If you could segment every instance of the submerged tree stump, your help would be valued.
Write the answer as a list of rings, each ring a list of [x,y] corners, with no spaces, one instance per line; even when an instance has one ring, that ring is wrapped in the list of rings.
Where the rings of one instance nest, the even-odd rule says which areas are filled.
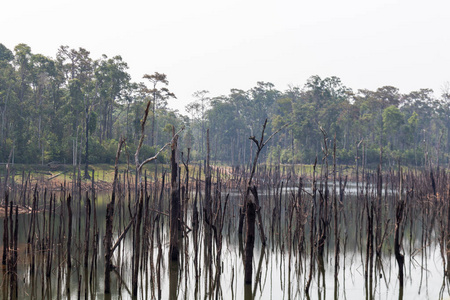
[[[71,201],[72,199],[70,193],[67,199],[67,206],[68,218],[67,237],[67,267],[70,271],[72,265],[71,264],[71,252],[72,232],[72,212]]]
[[[244,277],[245,284],[252,284],[252,268],[253,254],[255,238],[255,232],[256,210],[256,206],[254,202],[248,201],[247,205],[246,214],[246,218],[247,222],[246,223],[247,229],[246,234],[245,257],[245,279]]]

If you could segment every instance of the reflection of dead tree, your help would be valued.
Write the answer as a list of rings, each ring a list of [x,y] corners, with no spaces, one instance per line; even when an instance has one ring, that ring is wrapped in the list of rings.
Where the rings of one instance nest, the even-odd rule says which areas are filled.
[[[311,217],[310,242],[310,266],[308,278],[305,287],[305,293],[309,298],[309,289],[312,281],[312,277],[314,272],[314,262],[316,253],[315,248],[316,223],[316,200],[317,192],[316,179],[316,175],[317,155],[315,161],[313,167],[312,196]]]
[[[131,291],[127,285],[127,282],[122,278],[122,274],[120,273],[115,269],[113,271],[116,275],[120,283],[120,286],[124,288],[125,288],[125,289],[130,296],[131,296]]]
[[[218,289],[215,291],[219,292],[220,282],[220,275],[222,274],[221,257],[222,249],[223,229],[229,196],[228,193],[225,198],[225,202],[223,206],[223,210],[222,212],[221,195],[218,190],[214,199],[214,211],[211,217],[210,221],[205,213],[205,223],[211,227],[215,242],[216,246],[216,274],[214,280],[213,289]]]
[[[252,296],[253,298],[251,299],[256,299],[256,293],[258,284],[261,285],[261,274],[262,264],[265,254],[265,248],[264,246],[261,250],[259,264],[258,262],[258,267],[256,273],[254,286]]]
[[[204,234],[204,261],[206,266],[205,269],[205,285],[210,285],[210,283],[207,283],[208,277],[212,280],[212,228],[211,224],[212,214],[212,207],[211,182],[212,184],[210,161],[210,151],[209,128],[207,131],[206,144],[207,152],[204,172],[205,176],[205,194],[203,211],[204,215],[204,225],[205,229]]]
[[[133,247],[132,256],[132,294],[133,298],[137,298],[138,274],[139,274],[141,242],[141,223],[143,210],[143,206],[144,198],[143,200],[144,193],[142,189],[141,190],[135,213],[134,212],[135,219],[133,230],[134,237],[133,238],[134,243]]]

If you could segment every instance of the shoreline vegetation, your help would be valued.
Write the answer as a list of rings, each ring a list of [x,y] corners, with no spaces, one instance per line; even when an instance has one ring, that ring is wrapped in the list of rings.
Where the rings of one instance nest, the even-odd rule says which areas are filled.
[[[259,162],[268,165],[313,165],[316,157],[323,161],[323,138],[331,145],[333,139],[336,143],[336,160],[338,165],[351,165],[364,154],[367,165],[377,165],[381,151],[386,166],[397,167],[398,163],[410,167],[448,165],[450,156],[450,85],[444,86],[440,92],[425,88],[403,94],[396,86],[385,85],[374,90],[350,88],[336,76],[323,78],[314,74],[304,82],[281,90],[270,82],[260,81],[247,90],[232,88],[227,95],[212,95],[206,90],[193,91],[192,98],[179,101],[169,85],[170,75],[158,72],[146,74],[137,82],[131,80],[127,64],[120,55],[93,57],[87,49],[59,46],[54,57],[33,52],[27,44],[19,44],[12,50],[0,43],[0,162],[47,165],[55,162],[79,166],[86,176],[90,164],[114,164],[117,145],[122,138],[126,141],[119,163],[127,163],[140,146],[139,159],[143,160],[156,154],[172,136],[172,128],[184,128],[177,138],[177,152],[190,152],[191,161],[206,161],[206,135],[209,130],[211,165],[243,166],[250,163],[257,147],[251,138],[259,135],[266,119],[265,132],[267,136],[286,126],[261,153]],[[141,123],[144,110],[149,119],[144,130],[145,141],[139,146],[142,131]],[[170,164],[170,151],[164,151],[157,158],[159,163]],[[188,103],[183,107],[172,108],[171,103]]]
[[[24,186],[25,179],[28,181],[27,185],[29,189],[33,188],[35,184],[46,187],[50,190],[59,190],[62,186],[81,185],[83,192],[92,189],[91,185],[94,181],[96,191],[112,192],[114,177],[114,165],[100,164],[94,164],[89,166],[89,172],[95,174],[94,180],[84,178],[82,174],[84,171],[78,172],[78,168],[73,166],[60,164],[44,165],[16,164],[10,167],[9,176],[9,186]],[[280,178],[285,180],[295,174],[307,181],[311,181],[313,177],[313,165],[306,165],[302,164],[294,165],[289,164],[269,166],[261,163],[257,168],[258,171],[273,173],[274,172],[280,172]],[[226,180],[230,179],[237,174],[243,175],[251,171],[247,167],[245,171],[241,168],[243,167],[220,165],[211,165],[212,174],[220,173],[222,178]],[[147,173],[149,180],[155,180],[155,169],[158,172],[157,181],[161,181],[162,177],[162,172],[170,170],[170,165],[166,164],[151,164],[143,167],[143,172]],[[353,166],[342,166],[342,176],[347,177],[349,182],[356,182],[356,168]],[[125,164],[118,164],[118,168],[119,174],[129,173],[133,178],[136,173],[132,166]],[[191,174],[191,183],[194,177],[203,166],[204,162],[190,162]],[[6,172],[4,168],[0,173],[0,180],[4,183]],[[316,166],[316,172],[321,173],[321,166]],[[200,181],[204,183],[204,175],[200,177]],[[372,171],[376,170],[376,167],[371,167]],[[14,183],[10,182],[14,177]]]

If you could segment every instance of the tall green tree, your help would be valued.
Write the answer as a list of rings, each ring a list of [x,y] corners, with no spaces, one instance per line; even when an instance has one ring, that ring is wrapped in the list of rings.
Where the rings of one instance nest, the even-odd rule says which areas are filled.
[[[156,119],[157,121],[156,115],[157,109],[160,105],[165,106],[167,99],[172,98],[176,98],[174,94],[169,91],[166,87],[169,83],[168,79],[166,74],[162,73],[155,72],[155,73],[150,75],[146,73],[142,78],[149,80],[152,86],[152,89],[146,89],[146,91],[153,96],[152,107],[152,114],[151,137],[151,145],[153,148],[157,143],[156,126]],[[160,88],[158,88],[158,85],[162,85],[160,84],[164,85]]]
[[[109,58],[105,55],[103,55],[95,71],[95,76],[97,93],[97,97],[99,97],[99,104],[101,108],[101,116],[100,141],[104,139],[112,139],[112,130],[114,121],[113,118],[113,114],[114,108],[118,105],[115,105],[126,97],[126,93],[130,80],[130,76],[127,71],[128,67],[127,63],[123,61],[121,56],[116,56]]]
[[[16,81],[15,71],[12,62],[14,58],[13,52],[7,48],[2,44],[0,44],[0,115],[1,119],[0,136],[0,159],[5,160],[12,148],[13,144],[11,137],[9,116],[11,116],[10,110],[11,102],[14,101],[15,93],[14,93]]]
[[[195,129],[195,125],[198,125],[200,133],[200,137],[199,141],[200,143],[199,148],[201,156],[205,156],[204,149],[204,143],[205,145],[204,137],[206,133],[205,129],[207,120],[206,117],[206,110],[210,107],[210,103],[211,99],[208,97],[209,91],[205,90],[197,91],[192,95],[195,99],[195,100],[189,103],[186,107],[186,111],[192,116],[194,123],[193,129]]]

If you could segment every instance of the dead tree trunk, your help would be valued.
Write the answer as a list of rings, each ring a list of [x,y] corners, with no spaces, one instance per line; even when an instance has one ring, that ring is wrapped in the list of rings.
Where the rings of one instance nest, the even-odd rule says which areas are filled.
[[[245,284],[252,284],[252,269],[253,253],[255,237],[255,232],[256,210],[256,204],[250,201],[247,204],[246,214],[247,214],[246,218],[247,220],[246,225],[247,229],[246,234],[245,257]]]
[[[138,276],[139,272],[140,252],[141,245],[140,240],[141,242],[141,224],[143,205],[143,196],[144,192],[141,190],[137,211],[137,216],[135,221],[134,236],[133,259],[132,264],[133,262],[132,281],[132,294],[133,298],[137,297]]]
[[[181,128],[177,133],[173,134],[172,140],[167,143],[152,157],[150,157],[146,159],[141,163],[139,161],[139,155],[145,136],[144,132],[145,126],[146,121],[148,116],[150,104],[150,100],[148,103],[145,111],[143,120],[141,122],[141,136],[135,154],[136,177],[136,181],[135,192],[137,197],[140,190],[138,186],[141,182],[141,177],[142,169],[144,165],[157,159],[161,152],[168,146],[172,144],[174,140],[183,129],[184,131],[184,127]]]
[[[9,255],[8,251],[9,247],[9,243],[8,232],[9,232],[8,225],[8,202],[9,196],[8,191],[5,191],[5,204],[4,208],[5,212],[5,216],[3,222],[3,249],[2,264],[5,265],[7,264],[8,256]]]
[[[261,236],[261,238],[263,246],[267,245],[266,244],[266,241],[263,224],[262,224],[261,220],[262,220],[260,203],[256,186],[254,186],[250,189],[254,199],[254,201],[256,205],[256,212],[258,219],[258,225]]]
[[[256,140],[255,136],[251,136],[249,139],[253,141],[257,145],[257,149],[252,166],[250,177],[247,184],[246,195],[245,194],[243,209],[241,210],[238,231],[239,235],[243,234],[242,233],[244,218],[246,215],[246,211],[250,190],[251,190],[252,182],[256,169],[257,164],[259,156],[261,152],[264,147],[273,137],[276,134],[284,128],[290,124],[286,124],[273,133],[265,142],[264,139],[264,134],[267,123],[267,118],[263,126],[260,141]],[[266,238],[264,234],[264,231],[260,231],[261,241],[264,246],[266,245]],[[258,222],[262,225],[262,218],[260,217],[260,213],[258,213]],[[255,209],[259,211],[260,210],[259,206]],[[260,229],[263,227],[260,225]]]
[[[177,142],[177,136],[175,136],[175,131],[173,127],[173,136],[171,148],[171,187],[171,198],[170,221],[170,243],[169,254],[170,260],[174,261],[178,261],[179,257],[178,232],[179,230],[180,206],[180,192],[178,184],[178,165],[176,160]]]
[[[402,172],[400,169],[400,181],[399,196],[399,200],[396,206],[396,223],[395,227],[394,248],[395,257],[399,267],[399,277],[400,289],[402,289],[404,285],[403,286],[404,276],[403,272],[404,264],[404,255],[400,252],[401,246],[401,239],[400,235],[401,225],[403,217],[403,213],[405,205],[405,201],[402,198],[402,184],[403,180],[402,176]]]
[[[91,202],[86,191],[86,217],[85,215],[86,220],[85,234],[85,248],[84,267],[86,268],[88,267],[89,249],[90,229],[90,224],[91,206]]]
[[[118,171],[118,163],[120,155],[121,148],[124,142],[122,138],[119,142],[118,149],[116,154],[115,165],[114,179],[113,184],[113,189],[110,203],[107,204],[106,217],[106,225],[104,242],[105,244],[105,283],[104,288],[105,294],[110,294],[111,290],[110,289],[110,273],[114,268],[111,261],[112,255],[113,254],[112,249],[112,241],[113,221],[114,213],[115,197],[115,193],[117,181]]]
[[[68,219],[67,246],[67,267],[69,270],[70,273],[71,265],[71,251],[72,231],[72,215],[71,200],[71,196],[70,193],[67,199]]]

